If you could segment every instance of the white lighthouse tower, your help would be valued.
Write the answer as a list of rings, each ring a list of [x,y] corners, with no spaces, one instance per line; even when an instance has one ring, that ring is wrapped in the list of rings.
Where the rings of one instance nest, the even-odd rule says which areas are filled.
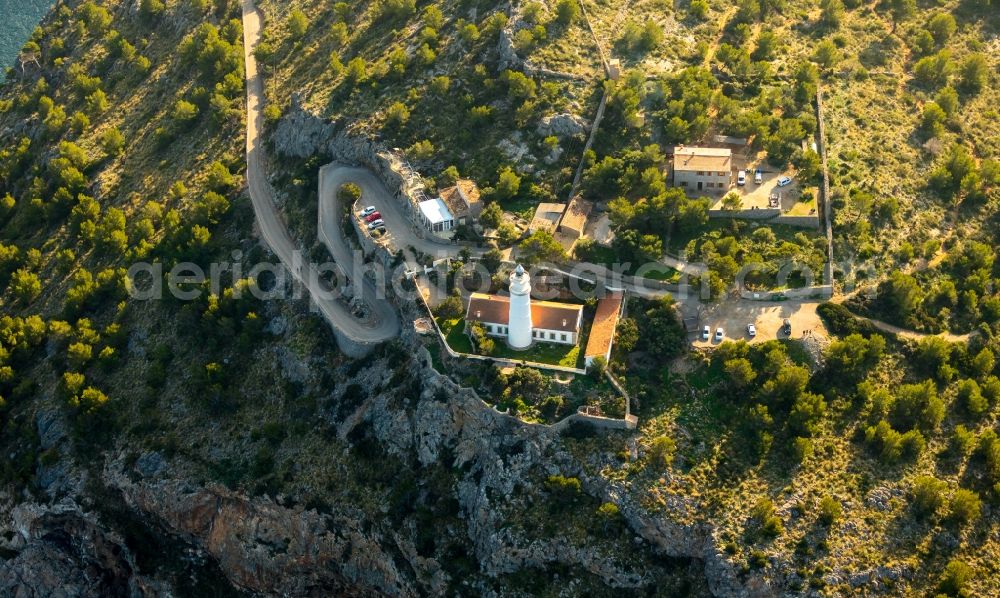
[[[531,313],[531,300],[530,295],[531,291],[530,276],[521,265],[518,265],[510,277],[510,294],[508,328],[508,344],[515,349],[526,349],[531,345],[533,325]]]

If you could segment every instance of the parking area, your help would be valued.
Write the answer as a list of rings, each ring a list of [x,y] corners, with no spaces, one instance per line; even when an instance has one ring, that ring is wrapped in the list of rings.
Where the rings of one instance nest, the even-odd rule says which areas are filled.
[[[826,337],[828,333],[816,310],[820,302],[812,300],[808,301],[759,302],[740,299],[730,299],[712,307],[701,316],[699,326],[709,326],[711,336],[708,341],[702,341],[700,329],[692,335],[692,345],[699,348],[710,348],[720,344],[713,339],[716,329],[721,327],[724,331],[724,340],[745,340],[751,343],[757,343],[775,339],[790,338],[780,330],[786,318],[791,322],[791,338],[802,338],[806,336],[815,336]],[[752,339],[747,332],[747,324],[754,324],[757,334]]]
[[[737,165],[737,169],[732,176],[735,183],[739,169],[746,168],[746,183],[742,186],[734,184],[729,191],[735,190],[741,194],[742,200],[741,209],[763,209],[781,207],[783,214],[799,207],[802,190],[792,172],[775,169],[766,163],[749,163],[745,161],[733,160]],[[718,210],[723,209],[724,194],[716,199],[711,208]],[[755,182],[754,174],[755,168],[761,168],[762,180],[760,184]],[[791,183],[780,187],[777,182],[783,177],[791,177]],[[771,202],[772,195],[777,198],[777,205]]]

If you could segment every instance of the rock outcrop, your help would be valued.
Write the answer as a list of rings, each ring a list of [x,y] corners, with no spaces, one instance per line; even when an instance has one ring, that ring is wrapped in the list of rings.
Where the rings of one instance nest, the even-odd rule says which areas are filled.
[[[31,503],[19,505],[12,510],[11,519],[14,535],[5,549],[16,554],[12,559],[0,561],[0,596],[47,596],[60,597],[83,596],[152,596],[158,594],[155,585],[137,574],[132,554],[119,537],[103,528],[92,516],[84,514],[73,501],[66,501],[50,507]]]
[[[194,487],[181,479],[140,478],[134,482],[120,460],[105,468],[105,482],[121,491],[129,507],[155,518],[170,531],[180,534],[212,555],[228,578],[237,587],[257,593],[291,596],[314,595],[317,591],[327,595],[347,595],[374,591],[382,595],[411,596],[418,592],[402,578],[393,561],[378,542],[363,531],[363,522],[359,519],[335,518],[309,509],[284,507],[265,497],[251,498],[216,486]]]
[[[584,119],[576,115],[567,113],[548,115],[542,119],[538,127],[538,133],[543,136],[548,136],[553,135],[562,138],[583,135],[589,130],[590,123]]]

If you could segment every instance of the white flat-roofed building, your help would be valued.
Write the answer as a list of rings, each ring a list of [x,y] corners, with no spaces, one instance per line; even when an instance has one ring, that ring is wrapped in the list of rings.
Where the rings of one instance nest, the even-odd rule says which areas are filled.
[[[448,233],[454,228],[455,224],[454,217],[450,211],[445,201],[440,198],[435,198],[423,201],[418,204],[420,216],[429,230],[430,230],[436,235],[444,237],[449,237]]]

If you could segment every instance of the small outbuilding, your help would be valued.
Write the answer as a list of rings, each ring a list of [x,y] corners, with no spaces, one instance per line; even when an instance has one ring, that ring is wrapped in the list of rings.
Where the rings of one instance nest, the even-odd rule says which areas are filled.
[[[426,227],[436,235],[446,237],[455,226],[455,219],[448,206],[440,197],[423,201],[418,204],[420,216]]]
[[[624,305],[624,292],[616,291],[608,294],[598,302],[593,322],[585,351],[585,364],[588,368],[597,357],[603,357],[606,362],[610,360],[613,343],[617,326],[621,316]]]

